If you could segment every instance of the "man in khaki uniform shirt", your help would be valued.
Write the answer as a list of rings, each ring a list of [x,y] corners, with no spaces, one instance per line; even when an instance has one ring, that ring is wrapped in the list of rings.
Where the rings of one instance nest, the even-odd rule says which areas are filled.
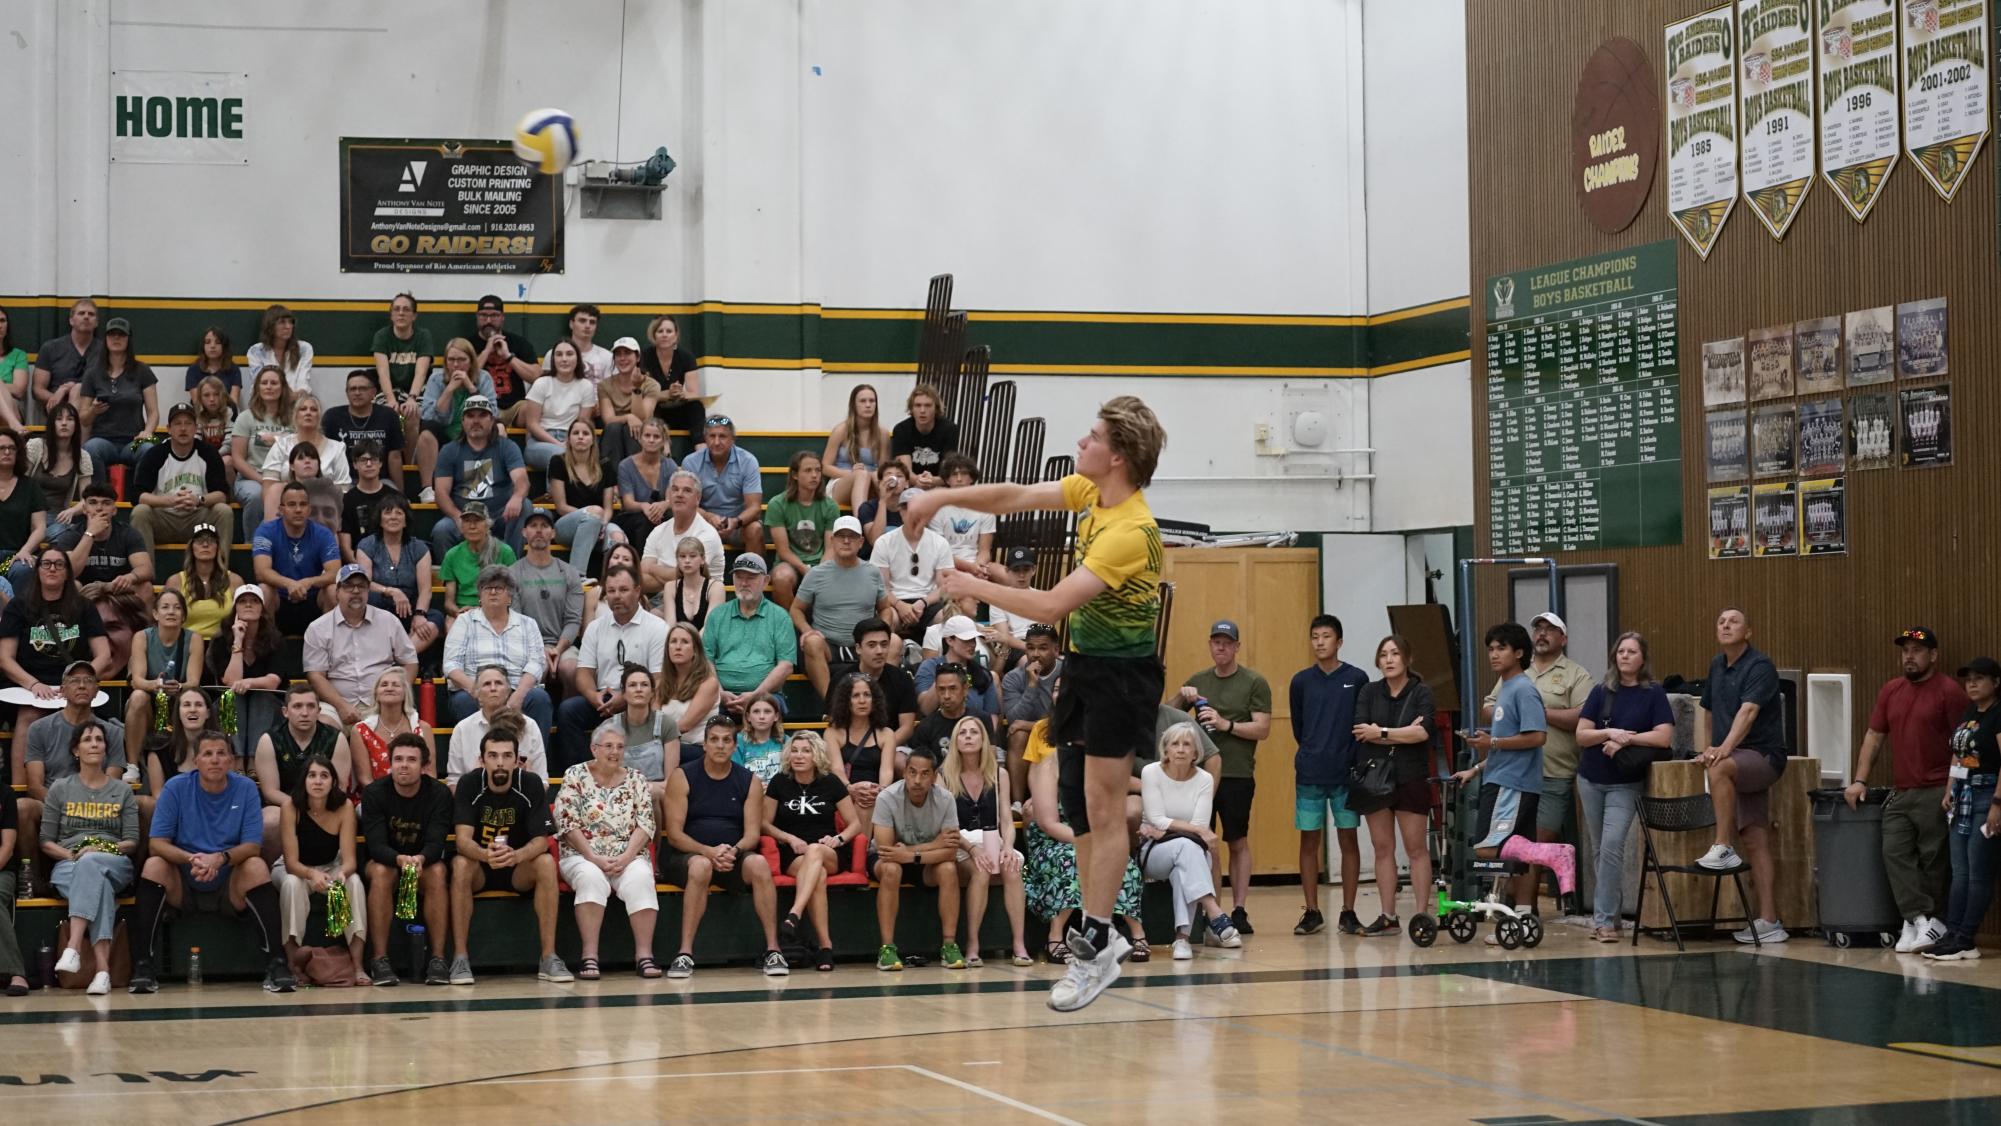
[[[1545,612],[1533,618],[1530,626],[1533,654],[1527,673],[1543,700],[1548,727],[1543,752],[1543,788],[1538,807],[1537,841],[1559,841],[1571,818],[1574,805],[1574,782],[1579,756],[1576,733],[1580,711],[1595,682],[1589,671],[1566,655],[1567,633],[1564,621],[1554,613]],[[1487,696],[1482,707],[1483,722],[1490,721],[1499,688],[1498,683]]]

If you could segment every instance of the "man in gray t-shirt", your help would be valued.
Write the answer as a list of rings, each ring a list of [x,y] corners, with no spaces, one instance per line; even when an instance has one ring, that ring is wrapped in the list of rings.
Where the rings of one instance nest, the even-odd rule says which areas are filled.
[[[892,605],[880,569],[859,559],[863,538],[860,523],[852,516],[842,516],[836,519],[828,537],[824,561],[809,569],[794,596],[790,613],[797,631],[804,670],[817,692],[825,698],[834,665],[854,665],[858,662],[851,643],[856,624],[872,617],[884,616]]]
[[[886,972],[904,968],[895,944],[895,928],[898,905],[906,868],[921,870],[921,883],[937,888],[942,943],[938,962],[947,969],[965,969],[965,961],[956,940],[959,917],[960,884],[956,861],[961,847],[956,798],[936,783],[938,765],[933,749],[914,744],[909,751],[902,779],[879,791],[872,815],[873,869],[878,885],[877,910],[881,941],[877,968]]]
[[[538,624],[544,640],[548,673],[566,687],[572,684],[577,663],[574,648],[582,631],[583,586],[580,575],[570,564],[553,556],[551,549],[555,534],[552,516],[540,508],[529,510],[523,525],[524,555],[511,566],[521,591],[515,607]]]

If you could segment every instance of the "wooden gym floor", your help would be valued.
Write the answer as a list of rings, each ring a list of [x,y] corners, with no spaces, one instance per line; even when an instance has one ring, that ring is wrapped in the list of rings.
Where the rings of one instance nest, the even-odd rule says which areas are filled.
[[[273,998],[251,984],[167,985],[157,997],[59,995],[0,1001],[0,1106],[9,1122],[383,1122],[877,1122],[919,1118],[987,1123],[1601,1122],[1966,1123],[2001,1121],[2001,958],[1939,966],[1881,951],[1837,951],[1812,938],[1758,953],[1731,943],[1597,945],[1572,926],[1554,925],[1540,950],[1508,953],[1476,943],[1419,950],[1403,940],[1292,936],[1298,889],[1257,889],[1250,908],[1260,930],[1239,952],[1200,948],[1195,962],[1172,963],[1163,947],[1081,1015],[1055,1015],[1043,1005],[1050,967],[949,972],[931,966],[886,976],[863,964],[768,981],[749,968],[703,969],[689,982],[642,982],[624,972],[567,987],[493,976],[474,987],[323,990]]]

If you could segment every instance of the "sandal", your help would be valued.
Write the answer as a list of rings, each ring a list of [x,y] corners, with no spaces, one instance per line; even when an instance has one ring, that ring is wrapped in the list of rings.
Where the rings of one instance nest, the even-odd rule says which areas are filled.
[[[601,967],[598,959],[587,957],[581,959],[575,977],[579,980],[598,980],[601,976]]]
[[[965,958],[965,964],[967,968],[975,969],[982,968],[984,964],[982,958],[977,955],[970,955]]]
[[[1012,964],[1017,967],[1025,967],[1034,965],[1034,959],[1027,952],[1018,950],[1012,955]]]
[[[1045,948],[1045,954],[1050,964],[1067,965],[1073,960],[1073,954],[1067,943],[1060,941],[1049,941]]]
[[[1150,961],[1150,947],[1145,938],[1135,933],[1132,942],[1132,949],[1128,960],[1134,963],[1144,964]]]
[[[656,960],[651,957],[642,957],[636,961],[636,971],[639,977],[651,979],[662,977],[662,971]],[[589,981],[589,975],[595,975],[596,967],[592,961],[587,960],[579,972],[579,977]]]

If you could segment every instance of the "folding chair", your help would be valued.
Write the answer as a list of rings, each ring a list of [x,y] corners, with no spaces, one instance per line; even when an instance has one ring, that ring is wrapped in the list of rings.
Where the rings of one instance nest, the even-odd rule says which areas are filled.
[[[1750,917],[1718,918],[1716,914],[1720,901],[1721,878],[1727,876],[1733,880],[1740,902],[1748,913],[1750,900],[1746,895],[1740,878],[1748,866],[1740,857],[1735,865],[1726,869],[1713,869],[1694,864],[1663,864],[1655,845],[1654,833],[1687,833],[1712,829],[1716,823],[1711,797],[1707,793],[1669,798],[1641,797],[1639,818],[1644,838],[1644,858],[1633,942],[1637,947],[1643,916],[1647,874],[1652,874],[1665,908],[1678,951],[1686,951],[1680,930],[1684,924],[1677,916],[1665,877],[1669,873],[1715,878],[1708,919],[1688,921],[1687,925],[1705,924],[1712,932],[1719,930],[1719,924],[1740,921],[1750,925]]]

